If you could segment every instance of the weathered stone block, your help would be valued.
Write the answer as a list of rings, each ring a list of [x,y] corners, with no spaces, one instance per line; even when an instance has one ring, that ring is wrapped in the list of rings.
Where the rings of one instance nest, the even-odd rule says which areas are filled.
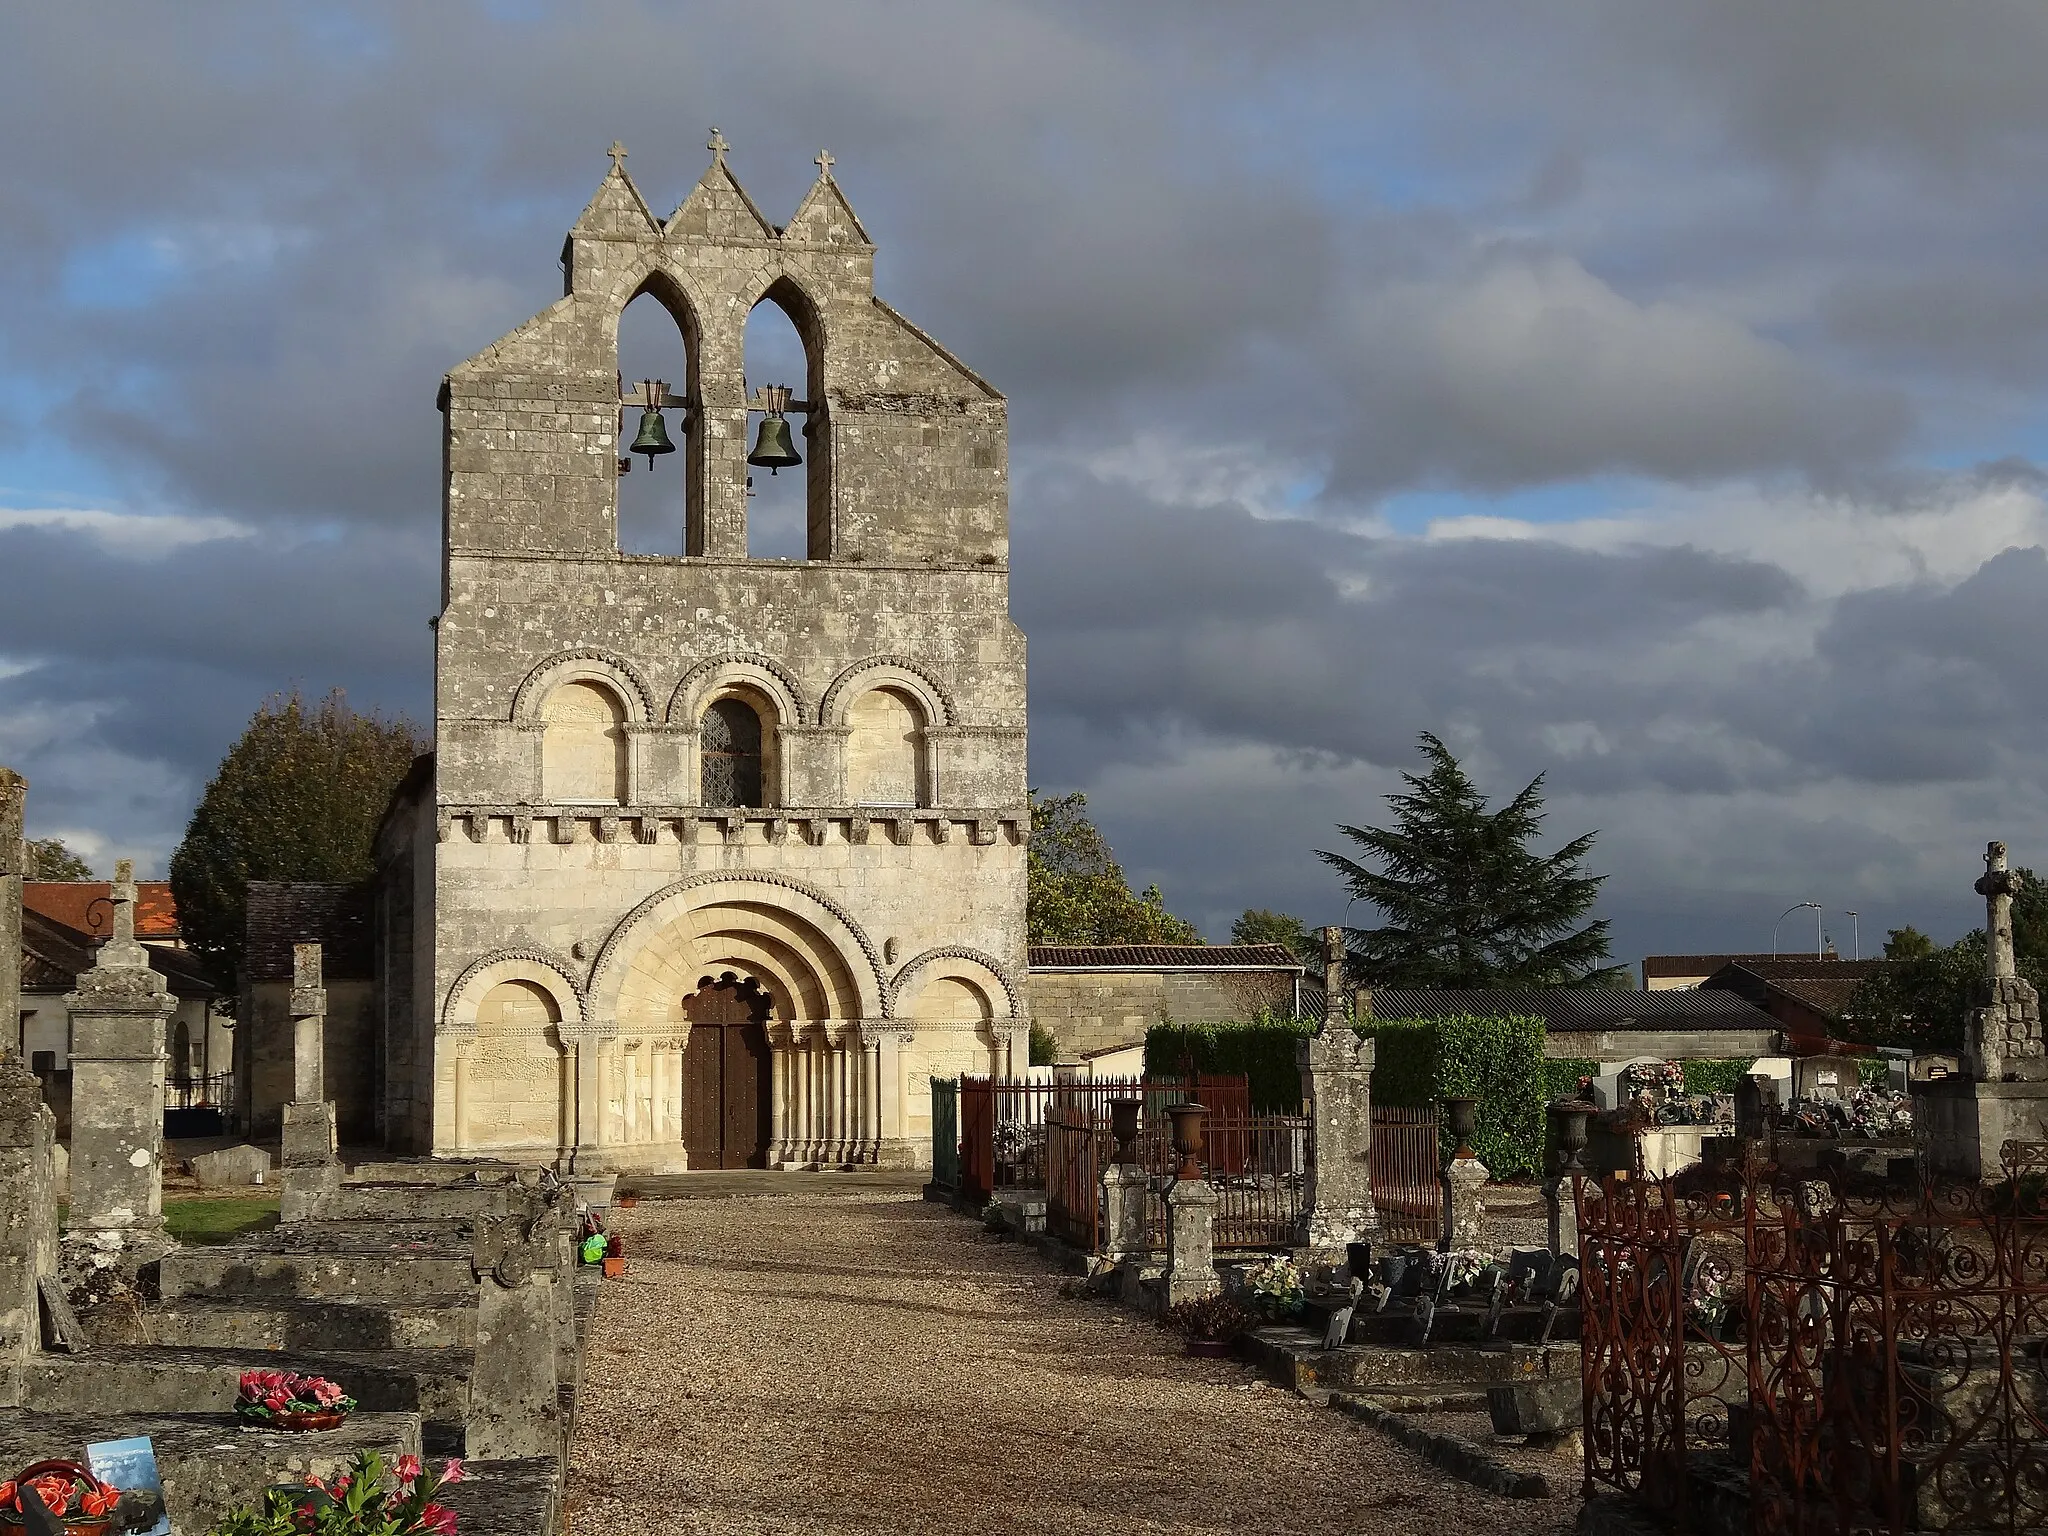
[[[1488,1388],[1488,1405],[1495,1434],[1518,1435],[1551,1434],[1581,1426],[1583,1407],[1583,1388],[1578,1376],[1509,1383]]]
[[[189,1161],[192,1174],[202,1185],[212,1187],[236,1187],[266,1184],[272,1171],[273,1161],[268,1150],[246,1143],[195,1156]]]

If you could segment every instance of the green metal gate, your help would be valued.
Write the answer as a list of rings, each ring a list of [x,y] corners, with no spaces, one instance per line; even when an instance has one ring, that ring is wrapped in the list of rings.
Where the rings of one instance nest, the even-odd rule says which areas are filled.
[[[931,1083],[932,1125],[932,1185],[957,1192],[961,1182],[959,1136],[959,1079],[945,1080],[934,1078]]]

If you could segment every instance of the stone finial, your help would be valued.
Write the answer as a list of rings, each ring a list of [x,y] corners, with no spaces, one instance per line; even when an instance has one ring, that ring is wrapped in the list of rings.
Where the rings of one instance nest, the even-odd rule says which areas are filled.
[[[607,152],[612,162],[614,170],[624,173],[624,161],[627,157],[628,151],[621,141],[614,140]]]
[[[712,126],[706,147],[712,151],[714,156],[714,165],[722,165],[726,154],[731,147],[717,127]]]
[[[134,912],[137,896],[131,859],[117,860],[112,887],[113,919],[113,940],[117,943],[133,943],[135,938],[135,919]]]
[[[2001,840],[1989,842],[1985,855],[1986,873],[1975,883],[1974,890],[1986,899],[1987,975],[1994,980],[2011,978],[2017,975],[2011,912],[2012,899],[2024,886],[2023,878],[2007,867],[2007,847]]]
[[[1343,1013],[1343,993],[1346,958],[1342,927],[1330,924],[1321,930],[1324,949],[1325,987],[1325,1021],[1341,1021]]]
[[[836,162],[829,150],[821,149],[813,162],[819,166],[821,180],[832,181],[832,173],[831,168]]]

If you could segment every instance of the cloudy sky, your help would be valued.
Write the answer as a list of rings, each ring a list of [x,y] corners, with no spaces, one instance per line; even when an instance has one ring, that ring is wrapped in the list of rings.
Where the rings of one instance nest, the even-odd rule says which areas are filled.
[[[771,218],[795,208],[820,145],[879,245],[879,290],[1010,396],[1015,613],[1032,637],[1033,781],[1085,790],[1128,867],[1219,939],[1247,904],[1337,920],[1343,898],[1313,855],[1340,821],[1376,821],[1420,730],[1442,734],[1496,794],[1547,772],[1557,837],[1595,828],[1617,952],[1767,948],[1785,906],[1818,899],[1844,952],[1902,922],[1957,933],[1987,836],[2048,867],[2048,90],[2048,11],[2035,0],[1613,0],[1307,4],[620,3],[0,4],[0,757],[32,777],[31,831],[160,869],[218,755],[266,693],[295,684],[427,718],[437,546],[440,375],[559,293],[558,244],[622,138],[649,201],[671,208],[703,170],[708,125]]]

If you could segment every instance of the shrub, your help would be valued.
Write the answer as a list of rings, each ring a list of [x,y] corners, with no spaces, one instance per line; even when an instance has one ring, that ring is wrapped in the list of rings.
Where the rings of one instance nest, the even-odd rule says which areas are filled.
[[[1550,1074],[1543,1057],[1544,1023],[1538,1018],[1463,1015],[1439,1019],[1377,1021],[1367,1032],[1377,1045],[1372,1089],[1376,1102],[1422,1108],[1448,1096],[1467,1096],[1478,1100],[1478,1125],[1472,1147],[1496,1179],[1540,1173]],[[1454,1150],[1446,1121],[1442,1132],[1444,1153]]]
[[[1254,1113],[1300,1113],[1302,1096],[1296,1046],[1317,1027],[1311,1022],[1263,1010],[1244,1021],[1183,1025],[1164,1018],[1148,1030],[1145,1045],[1145,1072],[1162,1078],[1181,1075],[1189,1058],[1197,1075],[1245,1075]]]
[[[1252,1318],[1243,1306],[1225,1294],[1217,1293],[1206,1297],[1180,1302],[1165,1309],[1160,1316],[1161,1325],[1187,1338],[1217,1341],[1237,1339],[1250,1325]]]
[[[1736,1058],[1689,1061],[1682,1062],[1685,1093],[1692,1096],[1733,1093],[1755,1058]]]
[[[1546,1059],[1543,1064],[1544,1069],[1546,1102],[1562,1098],[1576,1098],[1579,1093],[1581,1081],[1598,1075],[1600,1063],[1594,1059],[1572,1058]]]
[[[1029,1043],[1029,1063],[1033,1066],[1051,1066],[1058,1062],[1058,1047],[1056,1038],[1050,1029],[1039,1023],[1034,1023],[1030,1026]]]

